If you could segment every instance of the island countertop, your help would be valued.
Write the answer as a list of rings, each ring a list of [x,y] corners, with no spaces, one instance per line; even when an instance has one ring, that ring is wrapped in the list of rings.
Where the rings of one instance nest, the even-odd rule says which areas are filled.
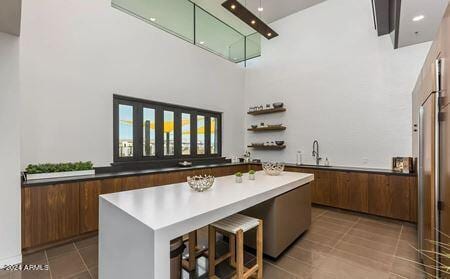
[[[206,191],[201,193],[193,191],[186,183],[172,184],[167,186],[142,189],[103,195],[100,196],[99,258],[99,278],[137,278],[162,279],[169,278],[170,270],[169,244],[171,240],[224,218],[298,188],[314,180],[314,175],[302,173],[285,172],[278,176],[270,176],[258,171],[254,181],[245,179],[242,183],[236,183],[234,175],[217,178],[213,187]]]
[[[158,187],[153,187],[130,191],[101,195],[101,199],[107,201],[136,219],[145,224],[150,228],[157,230],[213,211],[222,208],[235,206],[239,203],[244,204],[256,204],[269,198],[278,196],[299,186],[310,182],[315,178],[312,174],[288,172],[284,172],[279,176],[270,176],[261,171],[256,172],[256,180],[252,180],[244,179],[242,183],[236,183],[233,175],[216,178],[213,187],[204,192],[197,192],[192,190],[186,182]]]

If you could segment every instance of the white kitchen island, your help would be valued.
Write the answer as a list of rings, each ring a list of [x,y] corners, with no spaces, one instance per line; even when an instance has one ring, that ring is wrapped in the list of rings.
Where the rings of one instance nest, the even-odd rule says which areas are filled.
[[[100,196],[99,253],[99,278],[104,279],[142,278],[151,279],[164,279],[170,277],[170,241],[176,238],[226,217],[283,194],[309,183],[315,178],[312,174],[285,172],[278,176],[269,176],[257,171],[256,180],[252,181],[244,175],[243,183],[236,183],[234,176],[217,177],[214,186],[206,192],[201,193],[191,190],[187,183],[182,183],[109,194]]]

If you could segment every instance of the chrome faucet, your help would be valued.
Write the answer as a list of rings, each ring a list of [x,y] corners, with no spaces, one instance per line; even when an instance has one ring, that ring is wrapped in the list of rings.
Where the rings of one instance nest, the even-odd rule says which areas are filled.
[[[319,154],[319,143],[316,139],[315,141],[314,139],[313,146],[312,156],[316,158],[316,165],[319,165],[320,161],[321,159],[322,161],[322,159]]]

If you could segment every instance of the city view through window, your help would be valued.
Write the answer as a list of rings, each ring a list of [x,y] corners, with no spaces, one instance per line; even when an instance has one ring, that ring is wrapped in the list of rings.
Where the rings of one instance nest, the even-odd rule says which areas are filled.
[[[187,113],[182,113],[182,155],[190,155],[191,153],[191,121],[190,119],[191,115]]]
[[[117,131],[116,145],[118,149],[117,157],[130,160],[137,157],[148,158],[160,158],[161,156],[172,158],[177,156],[218,155],[220,141],[218,132],[220,123],[218,117],[211,114],[202,115],[195,112],[183,112],[176,109],[172,110],[169,109],[159,110],[161,108],[130,102],[123,103],[118,102],[117,113],[118,122],[116,127]]]
[[[119,129],[119,157],[133,157],[133,106],[127,105],[119,105],[119,116],[120,120]]]

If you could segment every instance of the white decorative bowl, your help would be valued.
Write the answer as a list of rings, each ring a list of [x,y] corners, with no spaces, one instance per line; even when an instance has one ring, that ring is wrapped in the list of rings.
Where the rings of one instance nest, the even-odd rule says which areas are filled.
[[[285,167],[284,163],[272,162],[263,162],[262,165],[262,167],[264,171],[267,175],[275,176],[279,175],[284,171],[284,167]]]
[[[203,192],[207,190],[213,186],[215,180],[214,176],[207,175],[201,176],[202,175],[199,176],[187,177],[187,181],[189,186],[194,190],[198,192]]]

